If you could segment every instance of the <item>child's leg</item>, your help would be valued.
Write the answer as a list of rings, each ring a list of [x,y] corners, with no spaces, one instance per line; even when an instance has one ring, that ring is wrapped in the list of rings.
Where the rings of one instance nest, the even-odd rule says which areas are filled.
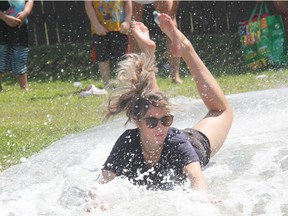
[[[5,45],[0,45],[0,92],[3,91],[2,82],[3,84],[3,73],[7,71],[8,71],[9,65],[9,61],[10,49],[8,45],[7,44]]]
[[[25,74],[16,75],[16,77],[20,86],[21,89],[25,90],[29,90],[28,84],[27,73],[23,73]]]
[[[4,91],[3,90],[2,84],[3,82],[3,77],[1,72],[0,74],[0,92]]]
[[[170,70],[172,78],[172,82],[177,84],[181,84],[182,82],[181,80],[179,70],[180,72],[180,58],[178,57],[174,57],[173,54],[169,48],[171,46],[169,41],[168,40],[167,38],[167,47],[169,50],[168,60],[169,62]]]
[[[104,86],[104,88],[108,88],[109,89],[113,86],[110,86],[110,71],[111,73],[110,64],[111,55],[110,44],[110,38],[111,36],[109,31],[107,34],[103,36],[94,34],[92,38],[92,46],[95,48],[96,52],[96,59],[95,59],[98,64],[98,70],[102,79]]]
[[[105,87],[109,87],[110,81],[110,61],[102,61],[98,63],[99,67],[100,74],[103,81]]]
[[[29,50],[28,47],[18,46],[12,46],[11,48],[12,50],[11,55],[11,59],[12,71],[13,73],[16,77],[21,89],[25,90],[29,90],[28,84],[27,73],[27,63]]]

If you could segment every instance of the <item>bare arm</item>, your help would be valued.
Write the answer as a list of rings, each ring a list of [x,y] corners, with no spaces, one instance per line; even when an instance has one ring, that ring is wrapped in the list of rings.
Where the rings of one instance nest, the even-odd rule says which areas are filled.
[[[184,167],[184,170],[187,176],[191,183],[192,188],[196,190],[197,190],[197,200],[207,203],[208,202],[214,204],[221,202],[221,200],[214,196],[208,193],[208,188],[204,178],[204,176],[199,162],[194,162],[189,164]]]
[[[85,9],[88,17],[91,23],[95,30],[97,35],[106,35],[106,34],[108,31],[99,21],[95,13],[95,11],[93,7],[93,2],[89,0],[85,0]]]
[[[112,180],[116,177],[116,174],[110,171],[106,170],[102,170],[102,174],[99,180],[99,183],[106,183]]]
[[[102,174],[96,183],[90,190],[88,195],[89,195],[92,200],[94,200],[95,201],[85,206],[84,210],[87,212],[91,212],[93,210],[91,209],[97,208],[103,211],[105,211],[109,209],[109,203],[105,202],[105,200],[97,200],[97,192],[99,184],[104,184],[114,179],[116,176],[114,173],[106,170],[102,170]]]
[[[31,13],[34,3],[34,1],[33,0],[29,0],[25,5],[24,10],[22,11],[17,14],[16,18],[19,18],[21,20],[21,24],[23,23],[27,16]]]
[[[25,5],[24,11],[28,16],[30,14],[33,8],[34,4],[34,0],[28,0],[26,4]]]
[[[21,19],[17,18],[16,17],[4,14],[1,10],[0,13],[0,19],[4,21],[8,26],[12,27],[16,27],[22,24],[20,23],[22,22]]]
[[[184,167],[184,171],[186,174],[191,183],[192,188],[197,189],[195,190],[205,191],[206,193],[207,189],[207,185],[204,178],[201,167],[199,162],[194,162],[189,164]]]

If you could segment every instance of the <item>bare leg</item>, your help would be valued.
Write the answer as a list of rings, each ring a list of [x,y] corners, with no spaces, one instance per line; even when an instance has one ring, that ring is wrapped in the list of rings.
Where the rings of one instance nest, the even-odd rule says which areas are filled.
[[[28,84],[27,73],[19,75],[16,76],[21,89],[24,90],[29,90]]]
[[[181,81],[179,70],[180,72],[180,58],[176,57],[175,58],[171,52],[170,51],[172,50],[169,50],[168,60],[169,62],[171,75],[172,77],[172,82],[177,84],[181,84],[182,83],[182,79]],[[167,47],[170,47],[170,42],[168,42]]]
[[[172,82],[177,84],[181,84],[182,82],[181,80],[179,70],[180,72],[180,58],[178,57],[173,56],[173,53],[172,53],[170,48],[171,44],[171,40],[166,35],[166,46],[169,53],[168,54],[168,60],[170,68],[170,70],[172,78]],[[167,1],[155,1],[154,6],[154,7],[158,12],[167,14],[168,15],[171,17],[173,22],[175,26],[177,26],[177,22],[176,17],[179,4],[180,3],[178,1],[170,0]]]
[[[167,14],[159,14],[160,29],[171,39],[171,50],[174,56],[182,57],[187,65],[192,76],[193,77],[199,93],[208,110],[207,115],[192,128],[200,131],[208,137],[211,147],[211,157],[221,148],[227,136],[231,126],[233,118],[232,111],[224,95],[222,90],[208,69],[201,60],[188,39],[177,29],[172,20]]]
[[[99,64],[99,68],[100,74],[102,78],[104,85],[105,86],[107,86],[108,87],[110,83],[110,61],[105,61],[97,63]]]
[[[132,2],[132,20],[133,20],[137,22],[141,22],[142,21],[142,17],[143,13],[144,5],[140,4],[141,3],[137,3],[133,1]],[[137,42],[132,34],[128,34],[128,43],[130,47],[130,53],[140,53],[141,51],[139,47]]]
[[[134,22],[132,26],[132,34],[137,42],[142,52],[146,54],[146,56],[150,58],[154,58],[154,54],[156,47],[155,43],[154,41],[150,39],[149,32],[148,28],[142,23],[140,22]],[[156,74],[154,73],[151,80],[150,81],[151,89],[158,89],[157,81],[156,78]]]
[[[0,74],[0,92],[4,91],[3,90],[2,84],[3,82],[3,77],[1,73]]]

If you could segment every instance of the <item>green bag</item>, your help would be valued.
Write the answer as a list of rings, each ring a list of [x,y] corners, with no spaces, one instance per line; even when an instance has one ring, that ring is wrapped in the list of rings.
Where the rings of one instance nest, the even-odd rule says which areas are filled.
[[[239,32],[241,39],[242,51],[245,62],[248,67],[253,69],[257,69],[267,65],[281,64],[285,58],[287,42],[286,41],[285,31],[281,15],[270,15],[267,6],[263,3],[256,3],[254,8],[249,19],[239,24]],[[255,13],[259,10],[258,14]]]
[[[287,42],[286,37],[285,30],[282,18],[279,14],[278,16],[267,16],[266,18],[267,28],[269,32],[270,40],[270,48],[271,46],[270,53],[270,57],[269,62],[272,64],[281,64],[285,58],[285,57],[287,50]]]

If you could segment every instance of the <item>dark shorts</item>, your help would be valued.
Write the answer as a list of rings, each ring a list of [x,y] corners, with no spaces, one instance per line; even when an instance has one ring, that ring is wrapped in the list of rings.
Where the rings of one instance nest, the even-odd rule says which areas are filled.
[[[7,25],[4,21],[0,20],[0,44],[5,44],[16,45],[27,46],[28,48],[28,29],[26,24],[24,23],[20,28],[16,27],[13,28]]]
[[[2,73],[10,71],[15,75],[19,75],[23,74],[27,72],[27,63],[29,50],[28,47],[23,46],[19,45],[11,45],[5,44],[7,45],[1,45],[0,43],[0,73]]]
[[[209,140],[204,134],[199,131],[189,128],[183,129],[184,133],[187,133],[189,140],[194,148],[198,156],[200,161],[201,167],[205,167],[209,162],[211,153],[211,148]]]
[[[93,35],[93,47],[96,51],[96,62],[100,62],[110,60],[120,60],[127,52],[128,42],[127,35],[123,34],[119,32],[108,32],[107,35],[103,36]]]

